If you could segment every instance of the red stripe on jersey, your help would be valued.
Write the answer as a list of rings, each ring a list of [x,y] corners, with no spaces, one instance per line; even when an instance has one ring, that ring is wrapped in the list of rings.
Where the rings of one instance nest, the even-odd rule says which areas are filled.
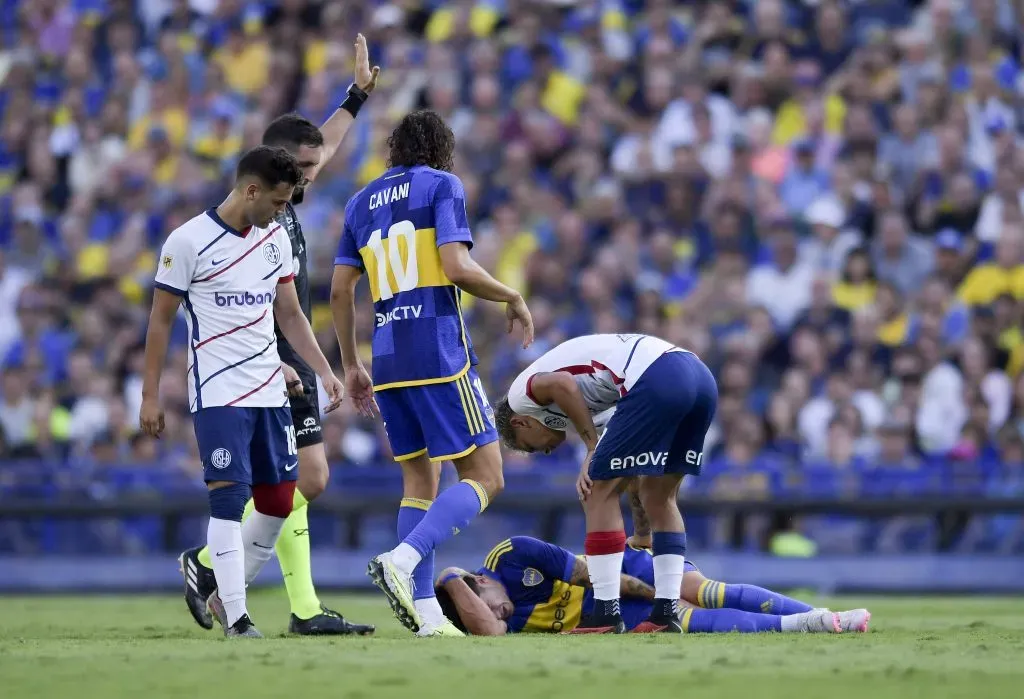
[[[616,384],[621,384],[625,382],[624,378],[619,377],[611,370],[606,366],[599,362],[592,360],[591,364],[597,369],[605,371],[609,373],[613,378],[613,382]]]
[[[627,395],[627,391],[623,385],[625,380],[617,375],[602,363],[592,360],[590,365],[573,365],[557,369],[556,371],[565,372],[575,375],[580,375],[593,374],[599,371],[604,371],[611,375],[613,382],[619,388],[620,397]],[[529,382],[527,395],[532,398],[529,393]]]
[[[193,349],[198,349],[212,341],[218,339],[254,325],[263,320],[266,316],[268,311],[265,309],[263,313],[256,319],[249,323],[235,327],[229,330],[210,337],[197,344]]]
[[[224,273],[247,257],[249,254],[275,234],[282,226],[278,225],[274,228],[270,229],[267,234],[257,242],[238,258],[226,266],[209,276],[201,279],[195,280],[196,283],[209,281],[219,276]]]
[[[281,370],[281,366],[278,366],[268,379],[255,388],[225,404],[225,406],[231,406],[240,401],[256,393],[268,385],[276,376]]]
[[[289,274],[288,276],[284,277],[280,277],[278,280],[278,284],[282,284],[290,282],[294,280],[295,275],[293,274]]]
[[[532,382],[536,375],[532,375],[527,379],[526,388],[526,393],[527,397],[535,403],[540,405],[536,398],[534,396],[532,390]]]

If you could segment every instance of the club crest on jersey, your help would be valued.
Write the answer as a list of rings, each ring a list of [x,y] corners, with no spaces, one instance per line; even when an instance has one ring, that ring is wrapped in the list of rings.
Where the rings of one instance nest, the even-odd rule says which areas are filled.
[[[531,567],[529,567],[524,570],[522,581],[523,585],[527,587],[533,587],[541,584],[544,580],[544,576],[537,570]]]
[[[281,259],[281,253],[279,247],[273,243],[268,243],[263,246],[263,253],[266,260],[271,264],[277,265]]]
[[[164,255],[161,260],[161,264],[164,269],[170,269],[173,264],[173,256],[169,255]]]
[[[554,415],[549,415],[544,417],[543,422],[544,425],[550,428],[559,430],[564,429],[568,426],[568,422],[566,418]]]
[[[214,468],[223,469],[227,468],[231,464],[232,458],[230,452],[224,448],[218,448],[213,451],[211,455],[211,464]]]

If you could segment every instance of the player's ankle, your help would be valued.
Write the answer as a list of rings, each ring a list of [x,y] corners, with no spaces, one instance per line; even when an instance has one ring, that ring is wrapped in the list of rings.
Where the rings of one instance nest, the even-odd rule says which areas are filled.
[[[443,611],[436,597],[414,599],[414,606],[417,612],[425,623],[429,625],[439,625],[444,622],[445,618]]]
[[[405,574],[411,576],[416,567],[423,558],[421,554],[412,546],[404,542],[399,544],[396,548],[392,550],[392,561],[397,568]]]

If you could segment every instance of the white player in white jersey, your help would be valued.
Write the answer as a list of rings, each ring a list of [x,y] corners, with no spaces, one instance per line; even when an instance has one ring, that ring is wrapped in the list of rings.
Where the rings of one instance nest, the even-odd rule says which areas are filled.
[[[633,386],[648,367],[664,353],[685,351],[657,337],[632,334],[585,335],[566,341],[550,350],[531,364],[513,381],[506,398],[510,411],[505,411],[510,423],[505,432],[507,447],[530,453],[537,451],[549,452],[563,442],[572,421],[555,402],[540,403],[533,393],[533,383],[539,375],[561,372],[572,376],[590,413],[594,426],[601,432],[612,416],[618,402]],[[502,426],[499,421],[499,434]]]
[[[684,476],[700,474],[704,439],[717,405],[717,387],[711,372],[695,355],[656,337],[636,334],[588,335],[562,343],[534,362],[514,380],[507,396],[495,406],[495,424],[505,446],[524,451],[549,451],[565,441],[565,431],[571,423],[588,449],[576,486],[586,514],[587,535],[585,546],[595,602],[592,615],[571,633],[623,633],[625,628],[619,605],[619,583],[626,540],[619,498],[630,479],[637,479],[637,493],[652,526],[655,580],[655,603],[648,620],[634,629],[633,633],[682,632],[677,597],[684,570],[685,534],[676,496]]]
[[[318,346],[294,289],[291,248],[287,232],[273,220],[285,207],[302,175],[297,161],[283,149],[259,146],[243,155],[237,167],[235,187],[220,206],[198,215],[168,235],[159,260],[145,351],[145,370],[140,423],[145,433],[158,437],[165,425],[158,393],[171,327],[180,305],[184,303],[189,333],[188,366],[189,401],[211,504],[208,540],[218,589],[208,603],[229,636],[260,637],[246,610],[245,587],[269,559],[285,518],[291,513],[297,474],[296,438],[275,337],[274,321],[294,349],[319,374],[330,401],[327,412],[340,405],[343,389]],[[241,525],[242,513],[251,493],[256,511]]]

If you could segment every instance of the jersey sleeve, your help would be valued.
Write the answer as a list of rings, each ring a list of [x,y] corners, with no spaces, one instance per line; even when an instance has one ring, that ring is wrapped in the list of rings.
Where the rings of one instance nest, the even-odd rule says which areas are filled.
[[[193,246],[186,236],[177,229],[170,234],[162,247],[154,282],[155,287],[178,296],[184,296],[191,284],[196,265],[196,255]]]
[[[291,241],[284,226],[280,225],[277,232],[276,238],[276,242],[281,252],[281,268],[277,271],[279,284],[286,283],[293,281],[296,271],[294,267],[294,257],[291,245]]]
[[[453,175],[447,175],[440,178],[435,188],[432,200],[434,216],[436,243],[438,247],[452,242],[462,242],[472,247],[473,241],[469,226],[465,202],[465,194],[463,186],[459,178]]]
[[[484,566],[497,573],[502,566],[511,566],[517,569],[533,568],[548,578],[566,581],[570,581],[576,557],[568,550],[541,541],[531,537],[520,536],[511,538],[494,549]]]
[[[344,224],[343,229],[334,263],[336,265],[343,265],[355,267],[358,269],[365,271],[364,265],[358,250],[358,244],[351,223],[351,205],[346,207]]]
[[[531,414],[542,407],[532,398],[530,387],[531,382],[534,375],[523,372],[515,379],[510,387],[507,395],[510,407],[518,414]]]

